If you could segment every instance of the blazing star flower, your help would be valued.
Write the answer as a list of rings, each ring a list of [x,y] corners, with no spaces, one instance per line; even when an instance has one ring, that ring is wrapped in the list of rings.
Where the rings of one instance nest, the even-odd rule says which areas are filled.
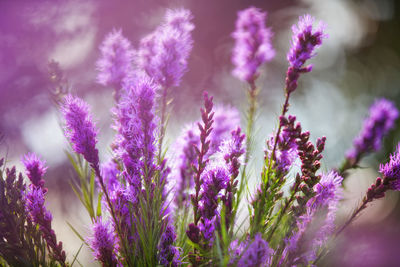
[[[203,172],[201,180],[203,181],[202,186],[202,195],[201,206],[202,214],[203,218],[212,219],[215,214],[216,216],[216,210],[218,206],[218,200],[219,194],[222,189],[225,189],[230,178],[229,173],[225,165],[219,165],[215,164],[214,166],[210,163],[205,171]]]
[[[217,105],[214,108],[214,116],[213,118],[214,122],[213,126],[213,130],[210,135],[210,148],[208,153],[208,157],[216,152],[217,152],[219,147],[224,139],[228,139],[232,131],[236,129],[240,124],[240,115],[237,109],[229,106]]]
[[[159,251],[158,256],[160,264],[164,266],[177,266],[181,265],[181,263],[179,259],[180,255],[179,251],[173,244],[176,238],[175,230],[174,230],[173,226],[169,225],[167,225],[167,226],[161,237],[160,242],[158,247]]]
[[[57,260],[63,266],[67,266],[65,262],[66,258],[66,254],[62,247],[62,242],[57,242],[56,236],[54,231],[51,226],[52,218],[52,214],[46,208],[44,204],[45,202],[45,194],[44,190],[40,187],[31,187],[29,191],[27,192],[25,197],[26,205],[26,209],[32,221],[33,222],[39,225],[39,229],[41,233],[44,240],[46,240],[47,245],[53,258]]]
[[[390,155],[390,161],[385,164],[381,164],[380,167],[380,172],[385,178],[389,180],[389,187],[394,190],[400,191],[400,143],[399,143],[396,149],[395,153]]]
[[[299,77],[300,73],[309,72],[312,70],[312,65],[304,66],[305,62],[312,57],[315,56],[314,50],[322,44],[322,40],[328,36],[324,32],[325,27],[324,23],[320,22],[316,29],[313,29],[313,25],[315,20],[312,16],[308,15],[304,15],[299,18],[298,24],[292,26],[293,36],[290,50],[287,55],[287,59],[290,65],[287,73],[286,82],[286,89],[288,93],[294,91],[297,87],[297,81]]]
[[[271,40],[272,34],[270,29],[265,27],[266,13],[255,7],[251,7],[238,12],[238,17],[236,23],[236,29],[232,36],[235,40],[235,46],[233,50],[233,54],[232,61],[235,66],[233,73],[238,79],[252,83],[256,79],[259,74],[258,70],[261,65],[267,61],[271,60],[274,56],[275,52],[271,44]]]
[[[116,241],[117,239],[110,226],[109,222],[103,222],[99,217],[96,222],[92,226],[93,237],[89,238],[88,242],[93,252],[95,259],[101,262],[105,266],[118,266],[118,261],[116,255],[116,251],[117,245]]]
[[[382,139],[394,126],[395,121],[399,116],[399,112],[394,103],[383,98],[375,101],[370,108],[370,113],[368,118],[364,121],[363,128],[360,134],[354,141],[354,147],[348,151],[346,157],[353,162],[357,163],[361,156],[366,153],[370,151],[378,151],[381,147]]]
[[[268,266],[269,260],[270,255],[274,252],[273,251],[265,240],[263,240],[260,233],[257,233],[254,240],[250,245],[248,245],[239,261],[237,266],[249,267]]]
[[[24,165],[26,170],[26,174],[34,186],[42,188],[45,190],[43,187],[45,182],[42,178],[48,168],[45,165],[45,161],[40,160],[40,159],[36,154],[32,153],[27,153],[22,160],[22,162]]]
[[[191,31],[195,28],[191,22],[192,17],[191,12],[182,8],[177,10],[168,10],[164,23],[157,28],[154,32],[142,39],[140,44],[138,64],[144,69],[148,76],[155,80],[155,82],[165,88],[168,88],[179,85],[183,75],[187,68],[187,60],[193,45],[193,41],[191,35]]]
[[[132,47],[130,42],[123,36],[121,30],[114,30],[108,34],[100,47],[100,49],[102,56],[97,63],[97,67],[99,71],[97,78],[98,82],[106,86],[112,86],[120,89],[123,84],[124,80],[130,76],[133,71],[133,67],[132,66],[134,58],[135,52]]]
[[[99,164],[98,150],[96,149],[97,137],[97,131],[93,122],[92,117],[89,113],[89,108],[86,102],[79,98],[71,95],[65,96],[64,102],[62,108],[62,112],[64,116],[65,120],[65,134],[67,138],[70,142],[75,152],[82,155],[90,164],[97,165]]]
[[[120,171],[118,170],[118,166],[113,160],[109,160],[108,162],[102,164],[101,167],[101,173],[106,185],[107,189],[111,191],[119,185],[118,175],[119,176],[120,175]]]

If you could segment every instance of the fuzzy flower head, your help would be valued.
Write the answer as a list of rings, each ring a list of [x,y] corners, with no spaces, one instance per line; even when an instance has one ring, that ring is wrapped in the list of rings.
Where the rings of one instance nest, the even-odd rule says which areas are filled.
[[[119,89],[123,85],[123,81],[131,74],[133,70],[132,65],[134,57],[135,52],[132,47],[130,42],[123,36],[121,30],[114,30],[108,34],[100,47],[101,54],[101,58],[97,62],[97,67],[99,71],[97,78],[98,82],[103,85],[107,86],[111,86],[115,87]]]
[[[180,258],[179,260],[180,255],[179,250],[172,244],[176,241],[176,236],[175,231],[172,225],[167,225],[167,226],[165,230],[161,236],[160,242],[158,246],[159,252],[158,256],[160,264],[164,266],[179,266],[180,264]]]
[[[324,33],[325,25],[321,21],[315,30],[313,26],[315,20],[312,16],[308,15],[304,15],[299,18],[298,24],[292,26],[293,35],[292,40],[291,47],[287,55],[287,59],[289,62],[289,67],[286,76],[286,93],[290,94],[292,92],[296,90],[298,83],[298,79],[301,73],[310,72],[312,69],[312,65],[304,66],[305,62],[312,57],[315,56],[314,50],[322,44],[322,40],[328,36]]]
[[[320,181],[314,187],[314,192],[317,194],[306,204],[310,207],[315,208],[329,205],[333,202],[337,203],[341,198],[343,189],[341,188],[343,178],[335,172],[331,171],[330,173],[322,175]]]
[[[230,179],[229,172],[224,164],[218,164],[213,162],[208,164],[206,169],[203,173],[201,179],[203,183],[202,186],[202,197],[201,204],[202,216],[208,219],[212,219],[215,214],[216,216],[216,210],[218,206],[218,199],[220,196],[220,192],[225,189]]]
[[[391,188],[394,190],[400,191],[400,143],[399,143],[395,152],[395,153],[390,155],[390,161],[385,164],[381,164],[380,167],[380,172],[385,178],[389,179]]]
[[[96,149],[97,137],[97,131],[93,122],[92,117],[89,113],[89,108],[86,102],[79,98],[71,95],[65,96],[64,102],[62,106],[62,112],[64,116],[65,120],[65,134],[67,138],[70,142],[75,152],[84,156],[85,159],[91,164],[97,165],[99,163],[98,150]]]
[[[93,235],[89,238],[88,242],[93,252],[95,259],[101,262],[105,266],[117,266],[116,250],[117,246],[116,240],[117,239],[110,226],[109,222],[103,222],[99,217],[92,227],[92,231]]]
[[[396,119],[399,117],[399,112],[394,103],[386,99],[382,98],[375,101],[370,108],[369,112],[369,116],[364,122],[362,130],[360,134],[354,141],[354,147],[346,153],[347,158],[357,162],[362,155],[370,151],[377,151],[381,148],[382,138],[394,127]]]
[[[320,22],[318,26],[314,29],[313,25],[316,19],[307,14],[308,15],[301,16],[297,25],[292,26],[293,35],[292,39],[291,48],[287,55],[287,59],[292,67],[296,69],[301,69],[307,60],[314,56],[315,56],[314,50],[322,44],[322,40],[328,36],[324,33],[325,27],[325,23]],[[309,71],[312,69],[304,69],[304,71]]]
[[[140,45],[138,63],[145,71],[150,78],[154,79],[156,83],[165,88],[178,86],[187,68],[187,61],[193,45],[193,40],[190,32],[195,28],[191,22],[192,16],[189,10],[182,9],[176,10],[168,10],[165,19],[164,23],[159,26],[155,31],[142,39]]]
[[[265,27],[266,13],[255,7],[251,7],[238,12],[238,17],[236,23],[236,29],[232,36],[235,40],[235,46],[233,50],[233,54],[232,61],[235,67],[232,74],[241,80],[251,83],[256,79],[259,74],[258,69],[263,63],[270,60],[274,57],[275,53],[271,43],[272,34],[270,29]]]
[[[40,159],[36,154],[32,153],[28,153],[23,157],[22,162],[24,165],[26,170],[26,174],[34,186],[43,188],[44,184],[44,180],[42,178],[48,168],[45,165],[45,161],[40,160]]]
[[[248,245],[238,263],[238,266],[249,267],[268,266],[269,258],[273,251],[265,240],[263,240],[260,233],[257,233],[254,240],[250,245]]]

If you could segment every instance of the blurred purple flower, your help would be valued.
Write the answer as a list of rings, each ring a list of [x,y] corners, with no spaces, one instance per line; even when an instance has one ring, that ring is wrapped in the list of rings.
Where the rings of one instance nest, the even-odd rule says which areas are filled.
[[[224,139],[230,138],[231,132],[237,128],[240,124],[240,115],[237,109],[233,107],[229,106],[219,105],[214,106],[214,115],[213,119],[214,121],[213,125],[213,129],[210,135],[210,148],[208,154],[210,156],[218,151],[219,147]]]
[[[192,49],[193,43],[191,32],[195,27],[191,22],[192,16],[189,10],[181,9],[167,11],[164,23],[159,26],[155,31],[142,39],[140,44],[138,64],[144,69],[148,76],[155,80],[155,82],[165,88],[168,88],[179,85],[182,77],[187,68],[187,60]]]
[[[313,25],[315,20],[312,16],[308,15],[303,16],[299,17],[299,21],[297,25],[293,25],[292,28],[293,33],[291,47],[287,55],[287,59],[289,62],[289,68],[287,72],[286,83],[286,89],[288,93],[294,91],[297,87],[297,81],[300,73],[309,72],[312,70],[312,65],[304,66],[305,62],[312,57],[315,56],[314,50],[322,44],[322,39],[328,37],[324,32],[325,28],[325,24],[321,22],[319,24],[315,30],[313,30]]]
[[[113,161],[114,160],[110,160],[105,163],[101,164],[101,173],[106,185],[107,189],[111,191],[119,185],[118,175],[119,176],[120,175],[120,171],[118,168],[118,164]]]
[[[235,48],[234,46],[232,61],[235,66],[233,73],[236,77],[243,81],[253,83],[259,74],[258,69],[263,63],[270,60],[274,57],[275,53],[271,43],[272,34],[270,29],[265,27],[266,13],[255,7],[251,7],[238,12],[238,17],[236,21],[236,29],[232,36],[235,40]]]
[[[164,266],[179,266],[181,265],[180,258],[179,260],[180,255],[179,250],[172,244],[175,242],[176,236],[175,231],[172,225],[167,225],[167,226],[165,230],[162,234],[158,248],[159,252],[158,253],[159,263]]]
[[[370,151],[378,151],[381,147],[382,139],[394,126],[395,121],[399,116],[399,112],[394,103],[383,98],[375,101],[371,107],[369,113],[370,113],[368,118],[364,120],[363,128],[359,136],[354,139],[354,147],[347,152],[346,156],[351,162],[357,163],[361,156],[366,153]]]
[[[93,122],[92,117],[89,113],[89,108],[86,102],[79,98],[71,95],[67,95],[64,100],[64,102],[61,109],[65,119],[65,134],[72,146],[75,152],[82,155],[89,163],[95,166],[99,164],[98,150],[96,149],[97,137],[97,131]]]
[[[212,246],[214,239],[215,229],[216,217],[218,217],[214,215],[211,219],[205,218],[199,223],[199,228],[205,241],[207,242],[207,246],[210,247]]]
[[[103,222],[101,218],[98,218],[96,222],[93,224],[92,229],[93,236],[88,239],[88,242],[93,252],[95,259],[101,262],[103,266],[112,266],[114,267],[118,265],[118,261],[116,255],[117,244],[118,245],[116,241],[117,239],[109,223],[107,222]]]
[[[40,160],[40,159],[36,154],[32,153],[28,153],[22,158],[22,162],[24,165],[26,170],[26,174],[34,186],[42,188],[45,192],[48,190],[43,187],[45,182],[42,178],[48,168],[45,165],[45,161]]]
[[[114,30],[108,34],[100,47],[101,54],[101,58],[97,62],[97,68],[99,72],[97,78],[98,82],[106,86],[111,86],[117,89],[121,88],[123,84],[125,79],[129,77],[133,71],[133,67],[132,66],[134,58],[135,52],[132,47],[130,42],[123,36],[121,30]]]
[[[251,267],[268,266],[270,262],[270,255],[273,254],[273,250],[269,247],[268,243],[264,240],[262,238],[260,233],[257,233],[254,240],[250,245],[248,245],[239,261],[237,266],[246,267]]]

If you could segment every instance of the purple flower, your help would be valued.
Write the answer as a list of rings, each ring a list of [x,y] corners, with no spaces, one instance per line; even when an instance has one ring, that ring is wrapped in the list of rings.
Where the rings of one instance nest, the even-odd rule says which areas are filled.
[[[75,152],[82,155],[89,163],[95,166],[99,164],[98,150],[96,149],[97,137],[96,139],[97,131],[93,122],[92,117],[89,113],[89,108],[86,102],[79,98],[71,95],[67,95],[64,100],[62,107],[62,112],[64,116],[65,120],[65,135],[69,140]]]
[[[248,242],[246,241],[244,241],[240,243],[239,242],[238,240],[235,240],[231,242],[231,243],[228,250],[230,257],[229,265],[235,266],[234,263],[238,261],[243,252],[246,248],[248,246]]]
[[[40,187],[31,187],[29,191],[26,193],[25,200],[26,204],[26,209],[32,221],[33,222],[39,225],[39,229],[41,233],[43,238],[46,242],[52,258],[56,260],[63,266],[67,266],[65,262],[66,258],[66,254],[62,247],[62,242],[57,242],[56,235],[54,231],[51,226],[52,218],[52,214],[46,208],[44,204],[45,200],[45,194],[44,190]]]
[[[101,262],[103,266],[118,266],[118,261],[116,255],[117,242],[116,241],[117,239],[110,226],[109,222],[102,222],[101,218],[98,218],[96,222],[93,224],[92,229],[93,237],[89,238],[88,242],[93,252],[95,259]]]
[[[181,265],[181,263],[179,259],[180,255],[179,250],[172,244],[175,242],[176,236],[173,226],[169,225],[168,224],[165,230],[162,234],[159,245],[158,246],[159,251],[158,253],[159,263],[164,266],[177,266]]]
[[[202,234],[204,241],[206,241],[208,245],[208,247],[211,247],[214,239],[215,228],[216,218],[218,216],[213,216],[211,219],[205,218],[199,223],[199,228]]]
[[[120,89],[123,84],[124,80],[130,76],[133,71],[132,66],[135,52],[132,47],[130,42],[123,36],[121,30],[114,30],[108,34],[100,47],[100,49],[102,56],[97,62],[97,67],[99,71],[97,78],[98,82],[106,86],[112,86],[117,88],[115,89]]]
[[[342,191],[341,185],[343,178],[335,172],[331,171],[330,173],[322,175],[320,180],[314,187],[314,191],[316,195],[307,202],[307,206],[314,210],[322,206],[328,206],[332,205],[336,206],[336,205],[341,198],[343,189]]]
[[[224,139],[228,139],[230,136],[232,131],[236,129],[240,124],[240,115],[237,109],[229,106],[220,105],[214,107],[214,115],[213,120],[214,118],[213,130],[210,135],[210,148],[208,154],[209,157],[216,152]]]
[[[203,218],[212,219],[216,212],[218,205],[218,199],[220,196],[221,189],[225,189],[230,179],[229,173],[225,165],[209,164],[206,169],[203,173],[201,178],[202,184],[202,190],[201,209]]]
[[[192,17],[191,12],[182,8],[177,10],[168,10],[166,15],[165,22],[161,25],[152,33],[141,40],[139,55],[139,64],[151,78],[164,88],[168,88],[179,85],[182,77],[187,68],[187,60],[193,45],[193,41],[191,35],[191,31],[195,28],[191,22]]]
[[[45,181],[42,178],[48,168],[45,165],[45,161],[40,160],[40,159],[36,154],[32,153],[27,153],[22,160],[22,162],[24,165],[26,170],[26,174],[30,180],[32,184],[36,187],[39,187],[46,191],[48,189],[43,189],[44,185]]]
[[[267,241],[263,240],[260,233],[257,233],[254,240],[250,245],[248,245],[239,261],[238,262],[238,266],[247,267],[269,266],[268,265],[270,261],[270,256],[273,252],[273,250],[269,247]]]
[[[359,136],[354,139],[354,147],[347,152],[346,156],[351,162],[357,163],[361,156],[366,153],[370,151],[376,151],[380,149],[381,145],[382,139],[394,126],[394,124],[399,115],[399,111],[395,106],[393,102],[382,98],[382,99],[375,100],[374,104],[370,108],[370,113],[368,118],[364,121],[363,128]]]
[[[118,177],[120,174],[120,170],[118,169],[118,165],[113,160],[109,160],[108,162],[102,164],[101,167],[101,173],[106,185],[107,189],[111,191],[119,185],[119,181]]]
[[[177,158],[173,168],[173,177],[175,177],[177,185],[175,187],[175,202],[178,207],[182,207],[183,203],[187,202],[188,197],[187,193],[188,189],[192,188],[194,181],[194,172],[192,166],[196,166],[197,160],[197,155],[195,150],[195,146],[198,146],[200,141],[198,128],[196,124],[188,124],[183,130],[180,136],[178,137],[173,150],[177,154]]]
[[[271,44],[271,40],[272,34],[269,28],[265,28],[266,13],[255,7],[251,7],[238,12],[238,17],[236,23],[236,29],[232,36],[235,40],[235,48],[234,46],[232,61],[235,66],[233,73],[236,77],[243,81],[253,83],[259,74],[258,69],[264,62],[271,60],[274,56],[275,52]]]
[[[394,190],[400,191],[400,143],[399,143],[396,149],[395,153],[390,155],[390,161],[385,164],[381,164],[380,167],[380,172],[384,177],[385,178],[389,180],[389,187]]]
[[[286,82],[286,89],[288,93],[294,91],[297,87],[297,81],[300,73],[308,72],[312,70],[312,65],[304,66],[305,62],[309,59],[315,55],[314,50],[322,44],[322,39],[328,37],[324,32],[325,26],[321,21],[318,26],[314,31],[313,26],[315,20],[312,16],[308,15],[304,15],[299,18],[298,24],[292,26],[293,36],[290,50],[287,55],[287,59],[290,65],[287,73]]]

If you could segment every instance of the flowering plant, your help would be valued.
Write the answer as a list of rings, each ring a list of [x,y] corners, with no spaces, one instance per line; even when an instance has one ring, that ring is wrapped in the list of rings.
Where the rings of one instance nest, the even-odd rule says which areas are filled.
[[[260,176],[249,175],[248,167],[251,158],[259,90],[257,84],[262,65],[276,56],[272,43],[273,32],[265,26],[266,13],[254,6],[238,12],[235,31],[232,35],[235,41],[232,60],[234,66],[233,75],[247,85],[248,105],[246,126],[244,132],[240,126],[239,112],[233,108],[214,104],[213,97],[204,91],[204,105],[200,110],[200,120],[187,125],[168,152],[164,141],[170,113],[170,91],[179,86],[188,66],[188,60],[193,45],[192,34],[194,28],[191,11],[183,9],[168,10],[162,24],[142,39],[136,50],[120,31],[111,31],[100,47],[101,57],[97,65],[99,83],[114,88],[115,106],[112,110],[115,138],[111,145],[112,157],[108,162],[100,162],[97,135],[99,134],[87,103],[79,97],[69,94],[59,98],[58,102],[63,118],[64,132],[74,153],[67,154],[79,177],[79,183],[72,185],[77,196],[86,209],[91,220],[91,232],[86,238],[72,227],[75,232],[92,251],[94,259],[104,266],[303,266],[315,265],[327,254],[329,241],[333,240],[374,200],[384,197],[388,190],[400,191],[400,143],[387,163],[379,166],[380,175],[367,191],[360,204],[343,224],[336,224],[337,211],[343,196],[343,183],[350,169],[356,168],[363,156],[380,149],[382,139],[394,126],[400,113],[391,101],[382,98],[373,103],[360,135],[354,139],[354,147],[349,150],[342,165],[325,173],[320,171],[326,138],[318,138],[314,144],[295,116],[289,114],[290,96],[296,91],[300,76],[313,70],[307,62],[327,37],[324,23],[315,24],[315,19],[309,15],[301,16],[297,24],[292,27],[293,37],[287,59],[289,64],[286,76],[282,110],[278,118],[278,126],[266,143],[263,163]],[[0,235],[0,261],[3,265],[18,266],[72,266],[76,261],[76,257],[68,263],[66,254],[52,227],[52,216],[45,204],[46,192],[44,177],[47,168],[44,161],[34,154],[27,154],[22,160],[30,184],[25,183],[22,174],[17,175],[15,167],[3,169],[0,173]],[[238,220],[241,205],[247,193],[249,197],[249,218],[243,222]],[[257,188],[254,192],[246,190],[250,179],[257,180]],[[300,170],[294,172],[296,163],[300,161]],[[175,160],[169,160],[168,155],[174,155]]]

